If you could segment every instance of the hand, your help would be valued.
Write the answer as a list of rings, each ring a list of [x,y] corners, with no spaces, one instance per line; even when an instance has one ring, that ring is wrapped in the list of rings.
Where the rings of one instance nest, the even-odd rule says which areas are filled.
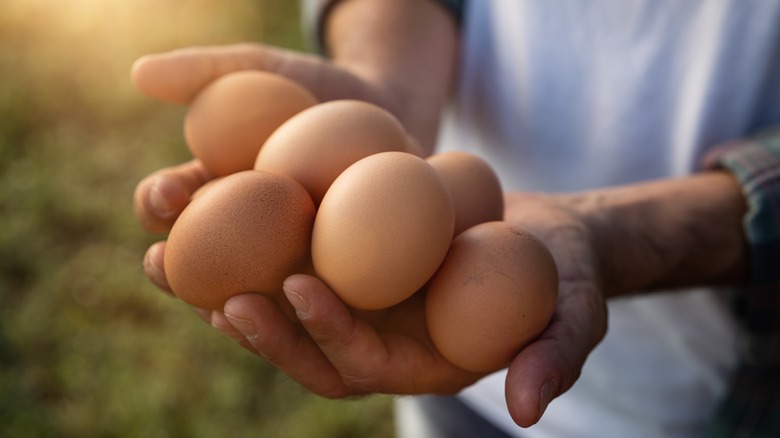
[[[509,366],[506,384],[506,393],[509,411],[518,425],[527,426],[538,420],[548,401],[569,389],[578,377],[587,356],[605,334],[607,313],[605,303],[607,297],[701,285],[744,283],[747,279],[748,253],[742,226],[746,205],[739,185],[733,176],[725,172],[711,171],[685,177],[652,181],[585,192],[575,195],[545,196],[516,194],[507,196],[506,219],[526,226],[545,242],[555,258],[559,273],[559,296],[556,311],[550,324],[537,340],[523,349]]]
[[[296,308],[300,324],[287,317],[279,304],[286,304],[285,298],[249,294],[233,297],[226,304],[224,313],[200,311],[202,317],[224,333],[238,340],[244,347],[268,360],[311,391],[327,397],[343,397],[374,392],[400,394],[434,393],[453,394],[483,376],[458,369],[445,361],[432,346],[425,327],[422,295],[385,311],[356,313],[350,310],[317,278],[297,274],[285,282],[285,296]],[[506,385],[508,407],[517,424],[528,426],[536,422],[551,399],[564,392],[574,383],[587,356],[606,331],[606,309],[590,230],[582,218],[576,197],[549,197],[515,194],[507,196],[506,220],[518,223],[531,230],[548,245],[556,261],[560,276],[559,303],[551,324],[538,339],[524,349],[510,365]],[[154,283],[167,290],[162,263],[164,242],[153,245],[147,253],[147,273]],[[200,168],[196,162],[173,169],[186,174]]]
[[[217,312],[204,315],[214,326],[240,342],[243,346],[268,360],[311,391],[327,397],[342,397],[374,392],[398,394],[436,393],[451,394],[478,380],[482,375],[460,370],[442,359],[430,343],[424,319],[424,296],[421,292],[394,308],[376,312],[356,312],[347,308],[322,282],[313,277],[298,274],[286,280],[285,295],[296,308],[300,324],[288,319],[271,300],[263,296],[250,294],[233,297],[226,304],[224,314]],[[522,350],[510,365],[506,385],[508,407],[515,421],[522,426],[529,426],[538,421],[550,399],[564,392],[574,383],[588,354],[604,335],[606,328],[606,306],[599,282],[600,277],[593,242],[577,197],[551,197],[515,194],[507,197],[507,221],[518,223],[531,230],[549,246],[558,266],[560,277],[559,302],[552,322],[539,338]]]
[[[603,281],[602,268],[593,228],[588,221],[587,204],[582,197],[574,196],[548,196],[516,193],[507,195],[505,217],[507,221],[517,223],[530,230],[548,246],[555,260],[559,275],[559,292],[556,310],[548,327],[536,340],[524,348],[510,364],[506,380],[506,396],[509,412],[518,425],[528,427],[539,420],[550,401],[570,388],[577,379],[588,355],[606,333],[607,313]]]
[[[293,275],[284,283],[284,295],[295,308],[297,318],[288,318],[273,300],[264,295],[248,294],[233,297],[225,304],[224,313],[216,311],[201,314],[221,331],[239,341],[244,347],[266,359],[309,390],[325,397],[338,398],[373,393],[406,394],[434,393],[439,394],[453,394],[474,382],[483,375],[462,370],[447,362],[432,345],[425,323],[424,294],[420,293],[392,308],[376,311],[356,311],[345,306],[327,286],[317,278],[305,275]]]
[[[378,312],[351,313],[324,284],[315,278],[301,275],[290,278],[285,285],[286,295],[310,301],[308,312],[297,311],[302,324],[292,322],[287,311],[290,306],[284,296],[243,295],[229,300],[223,312],[198,309],[200,316],[225,333],[240,340],[244,346],[268,359],[312,391],[328,397],[338,397],[375,392],[394,393],[455,393],[481,376],[458,369],[444,360],[432,346],[425,329],[423,299],[416,298],[394,308]],[[356,98],[380,104],[393,111],[395,94],[346,70],[315,57],[259,45],[239,45],[211,48],[192,48],[141,58],[133,67],[132,80],[140,90],[165,103],[188,104],[200,90],[217,77],[240,69],[260,69],[285,75],[304,85],[322,101],[341,98]],[[198,160],[155,171],[139,183],[134,194],[134,207],[137,218],[144,228],[152,232],[165,232],[169,230],[196,190],[213,178]],[[160,241],[149,247],[144,260],[146,274],[160,289],[170,292],[164,271],[165,241]],[[249,336],[243,336],[235,327],[242,328]],[[401,110],[395,110],[402,122]],[[273,333],[272,337],[257,333]],[[419,125],[419,116],[414,122]]]
[[[423,139],[426,134],[422,131],[419,112],[412,115],[401,108],[410,106],[418,109],[427,105],[409,105],[409,99],[403,99],[388,85],[366,74],[354,73],[347,69],[314,56],[257,44],[241,44],[225,46],[189,48],[143,57],[134,64],[131,77],[134,83],[141,91],[163,102],[187,105],[208,83],[221,76],[234,71],[251,69],[269,71],[291,78],[306,87],[321,101],[345,98],[365,100],[382,106],[394,113],[405,123],[413,136]],[[163,233],[169,230],[196,190],[212,178],[199,161],[194,160],[187,163],[159,170],[144,178],[135,189],[134,208],[137,219],[146,230],[156,233]],[[152,282],[164,290],[169,289],[162,271],[164,242],[159,242],[149,248],[144,263],[146,273]],[[432,108],[430,118],[437,119],[439,114]]]
[[[225,305],[225,313],[200,311],[201,316],[223,332],[239,340],[247,348],[266,358],[313,392],[329,397],[340,397],[375,392],[402,394],[431,393],[452,394],[483,376],[458,369],[442,359],[431,345],[425,327],[421,295],[396,307],[378,312],[352,313],[322,282],[310,276],[292,276],[285,284],[285,293],[290,302],[298,305],[299,324],[291,321],[279,307],[285,298],[247,294],[233,298]],[[569,203],[572,198],[560,199],[516,195],[508,197],[507,220],[518,222],[535,232],[550,248],[559,266],[561,285],[559,304],[551,325],[540,338],[521,352],[510,367],[507,382],[507,398],[510,411],[519,425],[527,426],[537,421],[548,401],[568,389],[577,377],[587,355],[603,336],[606,318],[604,299],[598,286],[594,252],[587,228]],[[211,80],[232,71],[250,68],[269,70],[286,75],[303,84],[322,100],[341,98],[358,98],[393,107],[381,85],[370,84],[347,71],[313,57],[256,45],[240,45],[214,48],[195,48],[144,58],[134,68],[134,80],[142,91],[163,101],[186,104]],[[158,171],[143,180],[137,187],[134,204],[139,222],[150,231],[163,232],[168,230],[196,190],[211,178],[200,163],[195,161]],[[165,242],[158,242],[150,247],[145,258],[146,272],[153,283],[169,291],[162,264]],[[544,382],[550,382],[548,396],[541,395]]]
[[[414,97],[387,78],[379,78],[360,69],[338,64],[316,56],[260,44],[245,43],[232,45],[203,47],[191,47],[142,57],[134,63],[131,73],[131,80],[140,91],[162,102],[188,105],[204,87],[217,78],[235,71],[248,70],[266,71],[284,76],[304,86],[322,102],[339,99],[355,99],[370,102],[385,108],[396,116],[414,137],[425,140],[426,145],[432,141],[418,122],[421,115],[406,107],[428,107],[433,105],[411,102]],[[426,118],[438,120],[440,107],[433,106]]]

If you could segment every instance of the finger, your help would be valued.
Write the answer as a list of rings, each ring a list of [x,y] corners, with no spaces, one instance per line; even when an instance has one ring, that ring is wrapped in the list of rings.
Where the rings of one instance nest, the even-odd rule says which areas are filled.
[[[222,310],[214,310],[192,307],[199,318],[210,325],[224,335],[237,341],[246,348],[256,354],[259,354],[247,340],[245,335],[236,328]],[[294,311],[291,306],[286,300],[281,291],[268,297],[274,302],[291,321],[295,321]]]
[[[211,324],[211,316],[213,312],[214,311],[206,309],[200,308],[194,308],[196,315],[201,319],[207,323]]]
[[[259,70],[279,74],[300,83],[322,101],[344,98],[371,100],[375,97],[360,80],[343,70],[326,66],[319,57],[259,44],[243,44],[186,48],[163,53],[143,56],[134,63],[131,72],[131,80],[140,91],[154,98],[165,102],[177,104],[189,104],[201,90],[216,78],[232,72],[246,70]]]
[[[369,392],[408,394],[426,392],[451,393],[474,381],[472,375],[456,368],[442,359],[435,350],[402,331],[410,324],[396,324],[406,326],[395,331],[385,331],[383,337],[365,318],[353,316],[350,311],[324,283],[317,278],[305,275],[294,275],[285,280],[284,291],[297,313],[299,319],[307,332],[338,371],[346,385],[358,393]],[[401,305],[406,307],[395,316],[403,315],[407,317],[423,309],[422,305],[409,300]],[[424,324],[417,332],[424,331]],[[414,320],[423,321],[422,316]]]
[[[343,382],[340,375],[318,347],[301,326],[291,321],[278,307],[271,298],[258,294],[244,294],[229,298],[224,308],[224,315],[233,327],[245,337],[246,343],[251,349],[277,367],[294,380],[314,393],[331,398],[339,398],[355,394]]]
[[[199,160],[192,160],[185,163],[160,170],[146,177],[138,184],[134,193],[134,209],[137,220],[147,231],[160,233],[168,231],[179,215],[189,202],[192,195],[196,190],[213,178]]]
[[[211,311],[208,315],[208,323],[222,334],[240,342],[245,341],[246,337],[238,330],[235,327],[225,315],[223,312],[217,311]]]
[[[190,47],[162,53],[146,55],[135,61],[131,69],[131,81],[142,92],[161,101],[176,104],[186,104],[192,101],[199,91],[207,84],[216,78],[231,71],[246,69],[263,69],[262,58],[247,52],[244,45],[217,47]]]
[[[522,427],[528,427],[538,422],[551,400],[568,390],[577,379],[588,355],[601,339],[606,331],[606,309],[603,299],[596,291],[588,290],[567,294],[560,304],[557,312],[548,328],[539,339],[523,349],[510,365],[506,380],[506,396],[508,408],[515,422]]]
[[[131,80],[138,89],[148,95],[164,102],[179,104],[188,104],[193,100],[199,91],[216,78],[234,71],[250,70],[274,71],[280,60],[280,50],[254,44],[237,44],[223,46],[201,47],[189,47],[168,52],[143,56],[134,63],[131,70]]]
[[[229,321],[221,311],[198,308],[194,307],[196,315],[202,320],[218,330],[222,334],[236,341],[244,348],[252,353],[257,354],[255,350],[247,340]]]
[[[345,304],[338,299],[326,285],[314,277],[303,275],[295,275],[285,281],[284,290],[288,299],[295,309],[299,319],[309,334],[347,382],[366,391],[374,392],[380,390],[376,384],[372,384],[367,369],[379,374],[387,361],[387,350],[375,330],[361,319],[354,318]]]
[[[164,251],[166,243],[165,241],[161,241],[155,243],[148,248],[144,258],[144,263],[143,263],[145,274],[152,283],[160,289],[167,292],[172,295],[173,294],[165,276],[164,265]]]
[[[164,254],[166,243],[165,241],[159,241],[149,247],[144,258],[144,269],[147,276],[154,285],[171,295],[175,296],[170,287],[165,276],[164,265]],[[222,328],[233,329],[233,326],[228,327],[221,323],[217,316],[213,315],[220,313],[211,310],[194,307],[195,312],[198,317],[204,321],[221,330]]]

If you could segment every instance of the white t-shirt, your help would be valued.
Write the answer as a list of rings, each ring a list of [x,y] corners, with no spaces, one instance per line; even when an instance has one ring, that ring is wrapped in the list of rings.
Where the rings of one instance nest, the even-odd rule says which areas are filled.
[[[439,151],[455,149],[472,151],[488,159],[498,172],[505,190],[572,191],[687,174],[695,170],[705,149],[721,141],[743,137],[766,125],[780,124],[780,0],[471,0],[465,13],[462,57],[456,102],[443,127]],[[539,424],[523,431],[509,418],[504,397],[504,372],[496,373],[460,393],[463,401],[507,431],[525,437],[657,437],[696,436],[727,388],[728,379],[737,362],[738,327],[730,315],[725,292],[704,289],[613,300],[609,304],[609,333],[589,357],[579,380],[571,390],[551,403]]]

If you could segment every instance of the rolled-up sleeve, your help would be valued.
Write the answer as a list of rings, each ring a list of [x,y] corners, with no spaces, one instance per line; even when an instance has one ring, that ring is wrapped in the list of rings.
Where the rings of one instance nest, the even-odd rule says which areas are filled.
[[[706,436],[713,437],[750,436],[780,436],[780,373],[780,129],[774,129],[753,138],[732,142],[715,149],[705,160],[706,167],[730,171],[739,182],[747,203],[748,211],[744,219],[744,231],[750,250],[750,284],[738,293],[735,309],[746,329],[740,366],[735,375],[726,396],[709,426]]]

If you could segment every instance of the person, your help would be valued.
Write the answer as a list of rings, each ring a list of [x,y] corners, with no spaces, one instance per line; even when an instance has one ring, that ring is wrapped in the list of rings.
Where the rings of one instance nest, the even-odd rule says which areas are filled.
[[[519,352],[508,368],[485,375],[463,371],[441,359],[427,338],[421,295],[373,316],[353,314],[321,280],[301,274],[286,279],[283,293],[296,310],[300,324],[290,322],[269,298],[251,293],[230,298],[223,311],[200,312],[203,318],[316,394],[333,398],[374,393],[417,395],[397,399],[400,436],[644,437],[703,436],[778,436],[780,309],[780,134],[770,128],[780,125],[780,2],[729,0],[674,2],[648,0],[540,2],[525,1],[343,0],[307,3],[323,57],[257,44],[191,48],[141,58],[134,67],[133,78],[140,90],[166,101],[186,104],[212,79],[238,69],[268,70],[297,80],[323,101],[344,98],[364,99],[391,110],[429,154],[458,148],[479,154],[495,167],[506,193],[505,220],[526,226],[550,248],[560,273],[559,300],[553,320],[540,337]],[[198,161],[155,171],[137,185],[134,202],[137,219],[150,231],[167,231],[194,191],[211,178]],[[148,277],[158,286],[168,290],[162,262],[165,242],[153,244],[143,260]]]

